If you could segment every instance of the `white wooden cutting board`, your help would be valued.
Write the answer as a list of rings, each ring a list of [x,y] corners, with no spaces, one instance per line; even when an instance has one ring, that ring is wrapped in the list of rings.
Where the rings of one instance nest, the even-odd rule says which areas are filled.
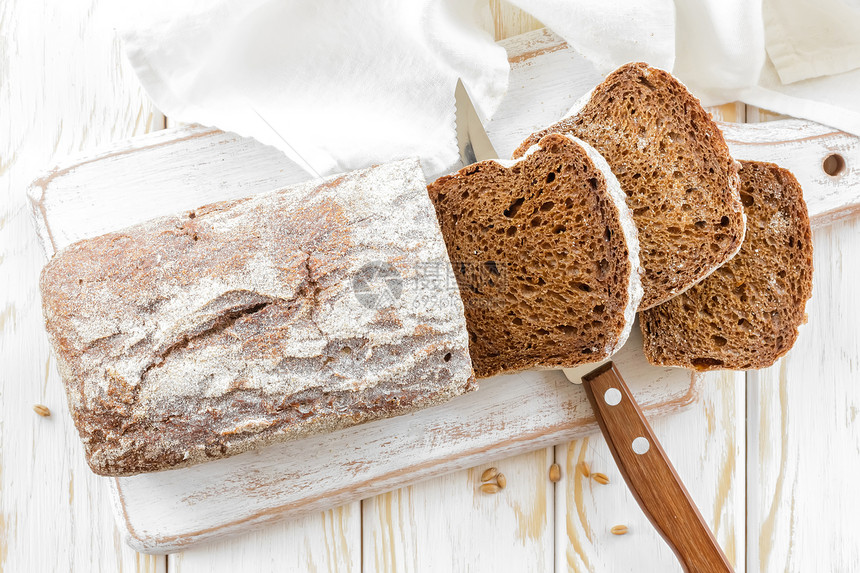
[[[578,437],[597,429],[583,393],[567,381],[561,372],[545,371],[483,380],[480,391],[417,413],[279,445],[190,468],[110,480],[118,523],[130,545],[145,552],[168,552],[249,529],[273,521],[327,508],[506,455],[514,455]],[[101,155],[73,160],[35,181],[30,192],[36,224],[48,257],[70,243],[154,217],[211,202],[261,192],[304,180],[308,177],[279,152],[247,139],[210,129],[188,126],[121,143]],[[507,157],[527,134],[560,118],[578,97],[601,79],[594,69],[549,31],[538,31],[505,41],[512,65],[510,91],[487,130],[500,154]],[[756,126],[726,125],[731,145],[739,158],[780,157],[782,165],[793,170],[804,185],[811,214],[829,220],[851,212],[860,175],[853,167],[821,180],[821,162],[828,155],[839,152],[850,167],[860,162],[856,139],[807,122],[787,122],[761,130]],[[653,416],[678,410],[694,401],[696,377],[685,370],[650,367],[643,358],[638,328],[616,360],[641,405]]]

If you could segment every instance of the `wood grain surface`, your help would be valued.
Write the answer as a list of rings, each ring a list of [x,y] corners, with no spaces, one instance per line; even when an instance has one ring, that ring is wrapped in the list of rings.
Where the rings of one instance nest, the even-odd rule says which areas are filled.
[[[749,571],[836,571],[848,573],[860,571],[860,539],[854,530],[854,519],[860,512],[856,475],[860,474],[860,342],[857,327],[860,316],[857,287],[860,282],[860,220],[855,216],[813,229],[814,262],[813,295],[807,306],[808,324],[802,326],[794,349],[770,368],[747,374],[748,566]],[[830,187],[860,169],[860,147],[847,141],[837,151],[846,158],[845,170],[834,178],[823,172],[823,160],[833,151],[819,148],[815,140],[807,150],[811,172]],[[765,121],[777,121],[781,116],[754,109],[753,118]],[[860,197],[860,187],[852,186],[854,193]]]
[[[153,108],[123,56],[110,24],[106,21],[104,5],[88,0],[48,3],[12,0],[0,4],[0,209],[0,571],[12,573],[62,571],[166,571],[165,558],[139,555],[122,543],[111,514],[106,483],[91,473],[83,460],[82,447],[73,426],[44,331],[36,283],[43,258],[29,212],[25,192],[30,181],[42,169],[66,155],[106,145],[119,138],[142,134],[163,124],[163,119]],[[31,406],[44,403],[53,412],[49,418],[36,415]]]
[[[587,397],[597,417],[601,430],[618,469],[633,496],[648,519],[676,555],[684,571],[696,573],[729,573],[733,571],[723,552],[655,435],[642,411],[626,384],[617,366],[611,361],[580,378]],[[609,531],[617,535],[626,533],[626,526],[616,526]]]
[[[623,483],[601,437],[593,436],[493,463],[508,476],[508,488],[493,495],[476,490],[483,465],[239,537],[163,558],[137,554],[121,544],[102,484],[86,468],[42,329],[35,280],[43,260],[25,201],[25,187],[43,169],[67,154],[94,149],[163,126],[124,60],[119,45],[104,18],[105,3],[83,0],[50,4],[13,0],[0,4],[0,116],[4,130],[0,145],[0,530],[0,572],[27,571],[353,571],[368,570],[475,571],[678,571],[677,560],[644,518]],[[860,466],[858,426],[858,300],[854,294],[860,274],[860,222],[848,219],[815,230],[815,284],[808,325],[802,329],[796,348],[773,368],[746,376],[742,373],[708,373],[695,404],[683,413],[651,422],[655,433],[737,571],[860,571],[860,551],[853,519],[860,509],[854,483]],[[505,3],[492,0],[488,29],[502,38],[539,25]],[[741,104],[717,109],[725,121],[754,121],[771,115]],[[581,461],[610,478],[605,486],[583,475]],[[547,482],[547,466],[555,460],[563,467],[560,483]],[[34,403],[48,404],[53,414],[41,419],[30,409]],[[611,535],[611,526],[627,525],[627,535]]]
[[[677,558],[639,508],[616,466],[604,438],[599,434],[556,447],[555,458],[562,468],[562,478],[556,488],[556,516],[555,571],[658,571],[662,572],[681,571]],[[653,430],[730,562],[737,572],[744,571],[745,546],[744,431],[744,373],[717,372],[707,374],[701,384],[699,399],[692,407],[679,414],[650,421]],[[612,535],[611,527],[625,525],[629,532],[621,536]],[[602,485],[592,477],[597,472],[605,474],[610,482]],[[587,466],[592,478],[583,473],[583,463]]]

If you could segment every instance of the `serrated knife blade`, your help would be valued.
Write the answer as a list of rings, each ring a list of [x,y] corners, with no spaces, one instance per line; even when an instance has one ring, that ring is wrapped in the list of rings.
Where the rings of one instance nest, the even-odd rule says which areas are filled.
[[[456,129],[458,149],[463,166],[470,165],[479,161],[498,158],[498,154],[493,146],[468,93],[461,79],[458,79],[455,90],[456,117]]]

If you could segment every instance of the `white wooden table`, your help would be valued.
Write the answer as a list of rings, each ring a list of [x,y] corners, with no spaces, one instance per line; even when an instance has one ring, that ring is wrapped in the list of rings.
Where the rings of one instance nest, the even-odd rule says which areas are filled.
[[[115,140],[162,128],[166,122],[148,100],[126,62],[105,15],[107,6],[94,0],[70,0],[47,5],[26,0],[8,0],[0,5],[0,572],[85,571],[545,571],[679,571],[670,550],[652,530],[624,486],[602,438],[596,436],[493,463],[507,476],[508,488],[496,495],[481,494],[476,487],[484,466],[449,475],[241,537],[165,557],[140,555],[121,544],[110,511],[106,485],[87,470],[43,330],[36,281],[43,261],[26,203],[25,188],[40,170],[71,153],[103,147]],[[766,372],[709,374],[693,407],[679,415],[654,421],[654,429],[737,571],[860,571],[860,540],[853,518],[860,513],[860,498],[855,489],[860,462],[860,334],[860,302],[855,294],[860,276],[860,222],[849,220],[815,231],[816,277],[809,321],[790,355]],[[489,1],[495,20],[489,24],[497,39],[536,28],[541,24],[494,0]],[[740,104],[719,108],[714,115],[730,121],[764,121],[766,114]],[[585,478],[578,469],[582,461],[611,478],[606,486]],[[562,465],[563,479],[554,486],[546,477],[553,460]],[[42,419],[31,410],[35,403],[48,404],[54,415]],[[608,530],[619,523],[630,527],[627,536],[612,536]]]

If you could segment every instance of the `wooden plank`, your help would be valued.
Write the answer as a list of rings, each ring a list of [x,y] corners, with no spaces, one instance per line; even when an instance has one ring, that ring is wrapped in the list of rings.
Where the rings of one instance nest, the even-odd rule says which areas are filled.
[[[363,570],[371,572],[463,571],[471,564],[480,571],[553,571],[554,488],[548,477],[548,469],[553,460],[553,449],[549,447],[512,458],[492,460],[467,470],[449,474],[431,481],[409,486],[363,501]],[[485,493],[480,490],[481,475],[488,467],[495,467],[506,476],[506,488],[496,493]]]
[[[856,328],[860,315],[855,286],[860,278],[860,222],[836,202],[831,212],[837,215],[820,222],[839,221],[831,226],[818,225],[813,234],[814,254],[813,297],[807,306],[808,324],[802,327],[793,351],[771,368],[748,374],[748,551],[747,562],[749,571],[859,571],[860,551],[852,520],[860,510],[855,477],[860,469],[860,424],[856,423],[860,405],[860,387],[856,383],[860,374],[860,341]],[[809,161],[803,169],[791,168],[803,185],[805,197],[809,185],[840,184],[858,172],[857,144],[822,129],[819,136],[804,143]],[[821,159],[831,151],[845,154],[846,172],[832,180],[822,173]],[[750,107],[752,117],[768,121],[772,115]],[[786,167],[784,158],[777,155],[769,159]],[[859,187],[853,183],[854,193],[860,195]]]
[[[561,371],[526,372],[484,380],[479,391],[455,398],[444,404],[408,415],[369,423],[328,434],[292,441],[188,468],[114,479],[114,507],[129,544],[143,551],[166,552],[231,535],[291,517],[302,516],[409,484],[505,457],[529,451],[593,432],[597,426],[581,389],[569,383]],[[635,328],[630,341],[614,360],[629,373],[627,381],[642,407],[657,417],[692,402],[696,385],[687,371],[649,366],[641,352],[641,336]],[[680,376],[687,380],[685,393],[675,402],[666,402],[666,391]],[[169,522],[160,518],[170,513]]]
[[[0,106],[2,110],[4,137],[0,138],[0,307],[0,572],[52,571],[165,571],[166,560],[138,554],[123,544],[111,517],[107,483],[92,474],[84,462],[81,445],[68,413],[64,393],[45,337],[36,282],[44,259],[27,208],[25,189],[34,175],[64,155],[108,143],[116,138],[133,136],[161,126],[163,120],[152,107],[131,70],[121,56],[117,40],[105,15],[107,5],[89,0],[49,3],[10,0],[0,6]],[[46,419],[35,415],[31,407],[37,403],[48,405],[53,414]]]
[[[814,231],[814,276],[813,297],[807,307],[809,318],[790,354],[772,367],[749,376],[749,469],[748,486],[749,571],[858,571],[860,552],[853,520],[860,511],[856,477],[860,471],[860,424],[856,421],[860,407],[860,363],[860,338],[856,332],[860,313],[855,286],[860,280],[860,221],[853,219]]]
[[[545,27],[540,22],[528,13],[518,8],[505,0],[488,0],[490,10],[491,22],[485,23],[485,30],[493,35],[495,41],[499,41],[536,30]]]
[[[249,571],[325,571],[351,573],[361,572],[361,526],[360,503],[356,502],[336,509],[265,527],[238,537],[185,550],[168,556],[168,572],[173,573],[229,573]]]
[[[598,434],[557,446],[555,456],[562,469],[562,479],[557,485],[555,571],[681,571],[677,559],[641,511],[624,483],[603,437]],[[743,571],[745,536],[744,511],[744,373],[721,372],[707,374],[701,384],[698,400],[688,409],[672,416],[649,420],[655,433],[724,551],[739,573]],[[591,473],[600,472],[608,476],[611,482],[604,486],[583,474],[582,463],[588,464]],[[624,536],[613,535],[609,529],[616,525],[626,525],[630,531]]]
[[[825,225],[840,219],[856,216],[860,210],[860,140],[856,137],[819,124],[797,119],[784,119],[760,124],[721,124],[724,134],[735,159],[773,162],[792,171],[801,184],[810,215],[815,226]],[[825,171],[825,159],[833,156],[834,166],[839,168],[838,174],[831,175]]]

